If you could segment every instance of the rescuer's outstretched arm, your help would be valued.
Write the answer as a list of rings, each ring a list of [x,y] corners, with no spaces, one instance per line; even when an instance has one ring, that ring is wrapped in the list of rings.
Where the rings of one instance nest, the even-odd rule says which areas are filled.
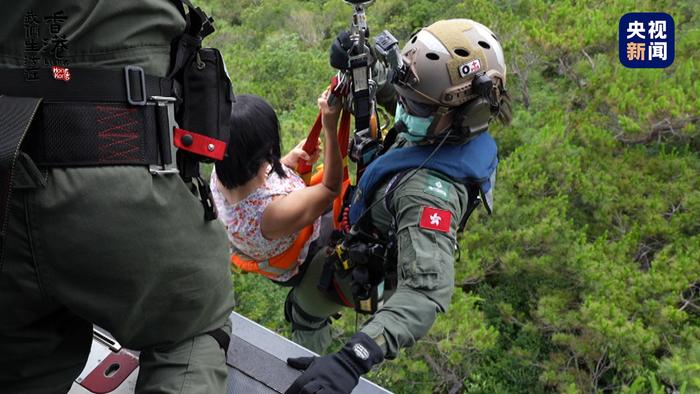
[[[360,330],[373,338],[385,351],[385,357],[389,359],[396,357],[400,349],[414,345],[417,340],[427,334],[438,314],[447,310],[454,288],[454,251],[457,229],[466,200],[463,186],[444,181],[445,194],[440,196],[426,192],[435,178],[427,171],[420,171],[396,190],[391,203],[397,225],[398,257],[397,265],[398,281],[397,290],[378,312]],[[376,207],[373,213],[381,209],[386,216],[386,211],[381,207]]]

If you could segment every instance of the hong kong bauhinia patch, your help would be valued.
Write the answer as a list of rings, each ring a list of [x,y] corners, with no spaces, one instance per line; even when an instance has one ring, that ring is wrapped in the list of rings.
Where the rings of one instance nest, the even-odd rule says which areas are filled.
[[[426,229],[448,233],[451,227],[452,213],[449,211],[426,206],[423,206],[420,221],[420,227]]]

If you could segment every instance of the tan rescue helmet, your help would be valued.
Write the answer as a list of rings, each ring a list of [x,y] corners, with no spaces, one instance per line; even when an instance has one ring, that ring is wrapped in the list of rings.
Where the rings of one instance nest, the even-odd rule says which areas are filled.
[[[416,102],[433,106],[448,107],[458,107],[477,96],[471,87],[477,76],[485,75],[492,80],[496,103],[500,101],[500,95],[505,91],[506,77],[506,67],[503,50],[495,34],[484,25],[469,19],[451,19],[439,21],[421,30],[411,38],[402,51],[403,58],[410,70],[405,81],[396,84],[396,89],[399,95]]]

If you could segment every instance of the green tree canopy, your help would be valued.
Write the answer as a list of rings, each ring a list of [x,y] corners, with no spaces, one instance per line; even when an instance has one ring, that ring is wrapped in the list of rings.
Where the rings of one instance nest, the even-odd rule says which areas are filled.
[[[508,88],[515,99],[515,120],[511,126],[491,129],[500,146],[501,159],[494,216],[476,213],[461,240],[461,259],[456,262],[457,288],[450,311],[439,319],[429,335],[395,361],[386,363],[370,377],[400,393],[462,392],[505,393],[556,392],[700,392],[700,132],[700,1],[526,1],[378,0],[367,11],[373,33],[389,28],[402,42],[416,29],[442,18],[467,17],[491,27],[500,37],[508,59]],[[340,0],[201,0],[201,6],[214,13],[219,31],[207,43],[222,49],[237,93],[255,93],[271,101],[280,117],[287,149],[307,133],[316,115],[315,99],[334,73],[327,62],[327,49],[336,33],[348,27],[351,9]],[[676,60],[668,69],[625,69],[617,59],[617,24],[623,13],[658,10],[672,14],[676,23]],[[281,306],[287,291],[256,275],[235,275],[239,311],[281,333],[287,333]],[[339,345],[355,330],[356,319],[350,310],[335,324]]]

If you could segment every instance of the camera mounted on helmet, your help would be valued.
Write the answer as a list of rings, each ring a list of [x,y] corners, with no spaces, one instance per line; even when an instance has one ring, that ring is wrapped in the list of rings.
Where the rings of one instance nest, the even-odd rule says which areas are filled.
[[[507,122],[510,118],[510,106],[507,102],[502,112],[503,101],[508,98],[505,90],[506,68],[503,51],[497,38],[487,27],[466,18],[440,21],[420,30],[412,36],[402,50],[398,50],[397,41],[387,31],[377,37],[376,50],[384,57],[392,70],[390,76],[398,94],[401,98],[402,108],[409,116],[431,117],[431,123],[426,137],[435,137],[445,131],[443,118],[449,114],[452,118],[452,134],[460,140],[466,140],[487,129],[491,120],[498,118]],[[413,119],[414,124],[424,124]]]

